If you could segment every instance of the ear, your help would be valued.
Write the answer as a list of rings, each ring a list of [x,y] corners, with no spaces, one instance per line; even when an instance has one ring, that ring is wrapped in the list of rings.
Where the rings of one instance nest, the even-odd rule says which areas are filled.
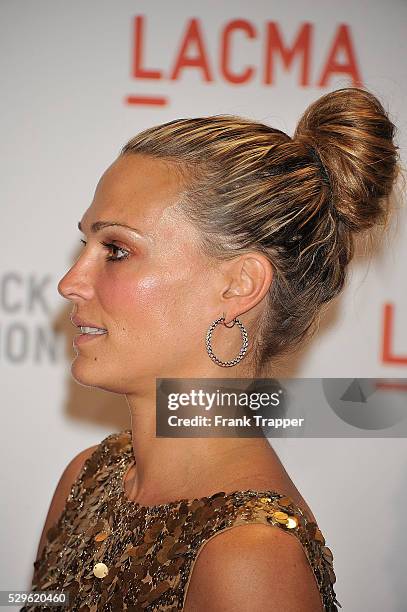
[[[226,282],[225,286],[223,287],[221,299],[222,303],[221,308],[225,313],[225,323],[227,324],[240,315],[249,311],[262,301],[270,287],[273,276],[273,270],[272,265],[266,256],[256,252],[249,252],[230,260],[222,262],[221,266]]]

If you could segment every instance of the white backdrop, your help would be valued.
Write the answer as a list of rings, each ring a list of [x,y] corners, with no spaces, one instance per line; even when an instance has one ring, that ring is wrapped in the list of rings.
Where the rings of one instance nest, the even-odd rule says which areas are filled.
[[[29,588],[35,551],[51,495],[64,467],[73,456],[115,430],[129,426],[124,398],[79,386],[70,377],[73,329],[69,321],[70,305],[57,293],[57,284],[79,252],[77,223],[90,203],[98,179],[128,139],[143,128],[179,117],[231,112],[261,120],[291,134],[306,105],[327,91],[352,84],[356,77],[383,101],[399,129],[398,141],[404,161],[406,157],[407,86],[405,60],[407,56],[407,3],[401,0],[329,3],[325,1],[271,3],[263,0],[211,2],[106,1],[4,0],[0,3],[1,43],[1,179],[0,338],[1,398],[3,425],[1,430],[2,478],[0,590]],[[286,468],[309,503],[334,554],[337,596],[346,612],[407,611],[405,510],[407,502],[407,452],[405,439],[287,439],[273,442]],[[285,373],[303,377],[405,377],[407,373],[407,343],[405,262],[407,255],[407,214],[400,202],[397,221],[371,262],[360,253],[352,265],[349,285],[324,318],[318,336],[294,363],[287,364]],[[299,52],[290,64],[288,50],[299,35]],[[155,98],[156,103],[128,103],[131,96]],[[286,54],[273,53],[272,41],[279,38]],[[135,24],[140,28],[135,46]]]

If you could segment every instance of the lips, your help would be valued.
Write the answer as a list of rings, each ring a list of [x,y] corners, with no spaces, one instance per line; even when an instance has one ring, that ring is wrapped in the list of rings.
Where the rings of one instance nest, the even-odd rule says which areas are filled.
[[[75,316],[76,317],[71,317],[71,323],[77,327],[85,327],[96,328],[101,329],[107,331],[106,328],[104,328],[100,325],[96,323],[88,321],[83,320]]]

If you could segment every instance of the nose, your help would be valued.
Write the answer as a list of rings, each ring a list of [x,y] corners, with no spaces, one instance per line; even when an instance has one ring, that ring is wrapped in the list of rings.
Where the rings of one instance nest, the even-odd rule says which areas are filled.
[[[89,274],[81,264],[79,259],[60,280],[57,286],[57,289],[60,295],[66,299],[73,301],[88,300],[93,296],[93,289],[90,280]]]

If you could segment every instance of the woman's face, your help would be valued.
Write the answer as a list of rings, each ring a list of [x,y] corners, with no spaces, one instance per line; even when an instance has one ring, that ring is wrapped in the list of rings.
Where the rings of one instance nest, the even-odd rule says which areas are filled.
[[[181,217],[174,207],[180,199],[182,183],[174,167],[161,160],[139,155],[128,155],[119,158],[108,168],[98,183],[92,203],[81,218],[81,227],[86,243],[77,261],[59,282],[58,292],[73,303],[72,315],[96,327],[105,328],[107,332],[75,347],[76,357],[72,364],[72,374],[78,382],[120,393],[130,393],[137,390],[143,378],[192,376],[201,362],[206,366],[209,359],[205,349],[205,334],[214,318],[221,315],[216,298],[216,277],[220,283],[213,261],[205,257],[199,247],[197,231]],[[91,228],[97,221],[128,225],[136,231],[118,226],[105,226],[93,233]]]

